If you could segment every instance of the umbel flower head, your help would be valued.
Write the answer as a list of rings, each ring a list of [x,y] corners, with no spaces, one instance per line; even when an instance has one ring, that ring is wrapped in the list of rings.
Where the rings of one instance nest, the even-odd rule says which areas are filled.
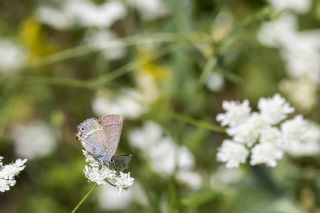
[[[16,176],[25,168],[25,164],[27,160],[28,159],[20,160],[22,159],[17,159],[16,162],[10,164],[4,165],[2,161],[3,157],[0,156],[0,192],[10,191],[10,187],[14,186],[16,183],[15,176]]]
[[[84,173],[86,177],[89,181],[97,184],[98,185],[102,185],[109,184],[113,186],[118,188],[120,193],[123,189],[126,189],[133,185],[134,181],[134,178],[130,177],[130,173],[125,173],[121,171],[117,171],[102,163],[94,159],[91,155],[86,152],[88,151],[83,150],[83,153],[86,158],[86,163],[87,163],[84,169]]]
[[[226,133],[233,138],[224,140],[221,146],[218,150],[217,156],[217,160],[225,163],[227,168],[234,168],[245,162],[250,158],[250,165],[264,164],[270,167],[276,167],[278,160],[282,159],[285,153],[294,157],[309,156],[313,156],[320,153],[320,127],[306,120],[300,114],[291,119],[287,119],[288,115],[295,111],[278,93],[270,98],[261,98],[258,102],[258,106],[259,112],[252,112],[247,100],[242,102],[230,101],[223,102],[223,108],[226,112],[217,115],[217,120],[223,126],[227,126]]]

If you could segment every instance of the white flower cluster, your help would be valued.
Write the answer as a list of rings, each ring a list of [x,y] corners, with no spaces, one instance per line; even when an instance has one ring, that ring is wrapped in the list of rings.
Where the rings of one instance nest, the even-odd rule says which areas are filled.
[[[44,5],[39,7],[36,12],[36,17],[39,21],[48,25],[54,28],[60,29],[64,29],[69,28],[76,26],[83,27],[94,27],[105,28],[109,27],[116,21],[122,18],[126,15],[126,9],[123,4],[119,1],[107,1],[103,4],[97,5],[88,0],[70,0],[66,1],[61,1],[64,2],[56,7]]]
[[[245,163],[250,154],[250,165],[265,164],[268,166],[273,167],[277,165],[277,161],[283,157],[284,152],[294,156],[314,155],[320,152],[320,128],[303,119],[303,116],[297,116],[290,120],[286,120],[288,115],[295,110],[279,95],[277,94],[270,98],[261,98],[258,103],[259,112],[252,112],[247,100],[242,102],[230,101],[223,102],[223,109],[227,112],[217,115],[217,120],[223,126],[227,126],[226,133],[233,138],[224,140],[218,151],[217,156],[218,161],[226,163],[226,168],[231,168],[238,167],[241,163]]]
[[[111,184],[113,186],[117,187],[120,193],[123,189],[126,189],[133,185],[135,179],[131,177],[129,173],[118,172],[109,168],[109,167],[103,165],[97,161],[90,155],[84,150],[83,151],[84,156],[85,155],[87,164],[84,169],[84,173],[87,179],[91,182],[93,182],[99,185]]]
[[[10,187],[14,186],[16,183],[15,176],[16,176],[25,168],[25,164],[27,161],[27,159],[21,160],[22,159],[17,159],[15,162],[10,164],[4,165],[2,161],[3,157],[0,156],[0,192],[10,191]]]
[[[25,51],[14,42],[10,40],[6,39],[2,38],[4,39],[0,39],[0,59],[1,57],[0,64],[0,72],[13,71],[18,69],[22,67],[25,62],[26,58],[26,56]]]
[[[167,136],[163,136],[163,131],[160,125],[156,123],[148,121],[141,129],[132,130],[129,135],[129,140],[132,146],[138,149],[145,157],[152,171],[162,176],[163,177],[167,177],[171,175],[176,171],[176,176],[179,181],[187,185],[193,189],[199,189],[202,184],[202,179],[199,173],[194,170],[194,166],[195,162],[194,157],[186,146],[179,146],[175,143],[171,137]]]
[[[119,114],[129,119],[134,119],[138,118],[147,111],[147,110],[143,103],[142,104],[142,99],[139,92],[132,90],[123,90],[117,95],[110,95],[106,93],[98,93],[95,97],[92,102],[92,108],[94,112],[97,116],[103,116],[107,114]]]

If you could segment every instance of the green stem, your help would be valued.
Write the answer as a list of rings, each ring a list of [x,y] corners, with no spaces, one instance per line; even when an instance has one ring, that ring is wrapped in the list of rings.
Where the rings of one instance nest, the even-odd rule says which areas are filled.
[[[188,40],[196,40],[203,39],[203,33],[196,32],[196,33],[181,34],[165,33],[158,33],[146,35],[136,35],[123,38],[119,39],[123,44],[124,46],[137,45],[145,44],[150,43],[167,43],[174,42],[182,37]],[[111,48],[111,45],[107,46],[103,48],[96,48],[89,45],[83,45],[63,50],[52,54],[45,57],[35,65],[34,64],[33,68],[37,68],[48,65],[63,61],[80,56],[103,51]]]
[[[97,186],[98,185],[94,184],[87,193],[79,202],[71,212],[71,213],[75,213],[85,200],[90,196]]]
[[[102,86],[107,83],[128,73],[135,70],[137,67],[142,66],[152,61],[160,58],[167,54],[176,49],[177,48],[173,46],[169,46],[161,49],[154,55],[150,58],[146,60],[138,62],[134,61],[126,64],[113,71],[113,72],[98,76],[96,79],[92,79],[88,82],[89,86],[97,88]]]
[[[170,112],[170,115],[174,118],[183,122],[190,124],[194,126],[196,126],[200,128],[207,129],[212,131],[221,133],[225,133],[225,129],[222,127],[215,125],[202,121],[194,119],[185,115],[174,112]]]
[[[26,78],[30,81],[38,82],[53,85],[65,86],[78,88],[89,89],[95,90],[107,83],[128,73],[135,70],[138,67],[148,63],[153,60],[160,58],[165,55],[176,49],[174,46],[169,46],[159,50],[158,52],[149,59],[138,62],[134,61],[130,62],[107,74],[101,75],[96,78],[88,80],[81,80],[69,78],[49,77],[45,77],[37,75],[24,75],[12,76],[15,78]],[[12,80],[8,77],[4,80]]]
[[[211,73],[217,62],[216,58],[209,58],[206,63],[203,70],[202,71],[201,75],[198,82],[198,85],[202,85],[207,79],[210,73]]]

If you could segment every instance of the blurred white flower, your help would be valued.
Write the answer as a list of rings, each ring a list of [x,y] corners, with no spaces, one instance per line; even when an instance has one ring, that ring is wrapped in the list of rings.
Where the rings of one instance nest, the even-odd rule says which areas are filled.
[[[18,156],[27,158],[32,159],[43,157],[48,155],[54,151],[57,146],[57,136],[55,130],[45,123],[41,121],[32,121],[34,122],[24,125],[20,124],[14,127],[11,132],[11,138],[13,139],[15,147],[15,151]]]
[[[104,185],[100,187],[99,186],[98,195],[98,203],[101,209],[109,211],[119,211],[125,209],[130,205],[133,200],[135,193],[135,187],[131,187],[127,190],[123,191],[120,195],[118,192],[118,189],[109,185]]]
[[[141,16],[144,20],[153,20],[167,15],[168,13],[167,9],[165,7],[162,3],[161,0],[128,0],[128,3],[134,7],[138,10]]]
[[[281,55],[286,63],[287,71],[289,76],[293,78],[299,78],[306,77],[320,84],[320,31],[318,30],[308,30],[310,31],[294,32],[291,40],[289,45],[283,46],[281,50]]]
[[[284,153],[297,157],[315,155],[320,153],[320,127],[306,120],[300,114],[292,119],[286,120],[288,115],[295,110],[279,95],[277,94],[270,98],[261,98],[258,102],[258,108],[261,112],[253,112],[248,115],[246,119],[236,125],[232,121],[231,112],[226,123],[224,119],[220,119],[221,125],[227,125],[226,133],[233,138],[230,140],[224,140],[221,146],[218,150],[217,157],[218,161],[225,162],[227,168],[239,167],[240,163],[244,163],[250,154],[250,165],[263,164],[274,168],[277,164],[277,161],[283,158]],[[239,102],[226,101],[230,105],[239,105]],[[219,114],[218,116],[228,114],[227,109],[225,114]],[[238,115],[234,114],[236,120],[238,120]]]
[[[195,165],[195,160],[192,154],[186,146],[180,146],[176,144],[172,138],[168,136],[164,136],[163,130],[159,124],[153,122],[147,121],[141,129],[135,129],[129,133],[129,141],[132,146],[140,150],[148,163],[152,171],[165,178],[171,175],[177,170],[177,173],[181,172],[186,174],[190,174],[190,181],[195,180],[194,185],[186,183],[187,176],[181,179],[191,188],[196,188],[195,186],[199,182],[196,177],[193,170]]]
[[[225,187],[228,187],[230,184],[238,182],[243,176],[244,175],[242,171],[243,170],[235,169],[229,169],[223,166],[221,166],[217,168],[214,173],[211,174],[210,177],[209,181],[210,187],[216,190],[225,190]]]
[[[26,60],[26,55],[24,50],[14,42],[7,39],[0,38],[0,59],[1,57],[0,64],[0,73],[3,72],[11,71],[16,70],[22,67]]]
[[[214,72],[209,75],[207,80],[206,85],[208,89],[214,92],[217,92],[222,90],[224,86],[224,80],[223,76],[219,73],[218,72]]]
[[[304,135],[304,139],[302,139],[306,142],[316,142],[320,143],[320,126],[317,124],[310,121],[307,121],[307,126],[306,130],[307,129]],[[320,144],[319,145],[320,147]]]
[[[101,209],[107,211],[120,211],[128,208],[132,202],[135,202],[139,204],[144,206],[148,205],[148,199],[142,188],[140,183],[136,182],[133,186],[119,193],[118,189],[109,185],[103,185],[99,187],[97,195],[98,203]]]
[[[261,143],[256,145],[255,145],[251,151],[251,159],[250,164],[253,165],[262,164],[266,164],[267,166],[274,167],[277,165],[277,161],[283,158],[283,151],[273,144],[271,143]]]
[[[296,140],[298,141],[291,141],[291,143],[286,146],[283,146],[284,151],[289,155],[295,157],[314,156],[318,156],[320,153],[320,147],[319,143],[320,140],[316,141],[302,141]]]
[[[188,186],[192,189],[194,190],[198,190],[202,187],[203,183],[203,181],[202,177],[199,173],[192,171],[184,170],[177,172],[177,180],[182,183],[186,184]]]
[[[266,0],[270,3],[274,10],[279,11],[287,10],[291,10],[298,13],[305,13],[310,10],[311,2],[310,0]]]
[[[130,132],[129,135],[129,139],[132,146],[138,149],[142,150],[146,152],[155,144],[162,138],[163,131],[161,127],[157,124],[153,122],[149,121],[146,121],[144,125],[141,129],[136,129]]]
[[[118,172],[114,170],[111,169],[105,165],[102,164],[97,161],[90,155],[84,150],[83,149],[83,154],[84,154],[86,159],[85,159],[87,164],[84,169],[84,173],[86,177],[89,181],[98,184],[96,185],[101,185],[110,184],[118,188],[119,193],[120,192],[124,189],[126,189],[133,185],[135,179],[131,177],[129,173]]]
[[[280,85],[280,89],[285,93],[286,93],[290,100],[300,109],[306,112],[310,111],[315,105],[317,100],[317,84],[312,80],[308,78],[300,78],[296,79],[288,79],[281,81]]]
[[[210,174],[209,179],[209,187],[217,191],[221,191],[221,192],[225,193],[229,191],[229,188],[233,189],[232,184],[239,182],[243,177],[244,175],[243,171],[240,169],[233,169],[227,168],[224,166],[219,166],[215,171]]]
[[[251,110],[250,105],[249,107],[249,102],[250,101],[246,100],[242,102],[243,103],[232,101],[224,101],[222,107],[223,105],[223,108],[226,112],[222,114],[218,114],[217,117],[217,121],[220,122],[222,126],[235,126],[241,123],[249,117]]]
[[[83,1],[72,1],[66,5],[66,12],[69,12],[74,15],[74,21],[81,26],[88,27],[92,26],[105,28],[110,26],[116,21],[122,18],[126,15],[126,10],[121,1],[106,1],[105,3],[98,5],[93,4],[91,1],[87,1],[81,0]]]
[[[184,170],[189,170],[193,168],[194,168],[195,164],[195,160],[193,155],[192,154],[186,146],[182,146],[178,148],[177,153],[177,160],[179,169]]]
[[[295,118],[288,120],[281,124],[281,131],[283,135],[284,144],[285,143],[286,143],[297,140],[301,140],[304,136],[306,132],[307,128],[307,123],[303,118],[302,116],[296,116]]]
[[[235,168],[239,166],[242,163],[246,162],[246,160],[249,154],[249,152],[245,146],[243,145],[230,140],[224,140],[218,150],[217,156],[217,160],[226,163],[226,168]]]
[[[297,79],[302,78],[307,78],[319,84],[320,84],[320,31],[316,30],[298,31],[297,21],[295,16],[285,13],[277,19],[263,24],[259,31],[258,36],[259,41],[263,44],[267,46],[277,47],[281,49],[280,50],[281,56],[286,63],[286,70],[288,74],[291,78]]]
[[[64,29],[68,28],[72,26],[72,23],[70,15],[66,14],[64,10],[48,6],[39,6],[36,11],[36,13],[35,15],[37,20],[52,27],[56,29]]]
[[[258,107],[260,111],[262,118],[268,123],[273,125],[278,123],[287,117],[287,115],[293,113],[294,109],[287,103],[285,99],[283,99],[278,93],[271,98],[261,98],[258,102]]]
[[[296,18],[292,15],[285,13],[285,14],[281,16],[275,20],[263,23],[258,32],[257,36],[260,43],[266,46],[275,47],[293,45],[295,44],[291,43],[291,42],[293,38],[292,38],[297,30],[297,22]]]
[[[308,156],[317,156],[320,152],[320,126],[316,124],[305,120],[300,116],[289,121],[282,126],[285,137],[283,148],[288,154],[295,157]]]
[[[153,77],[147,74],[140,74],[136,76],[137,84],[139,88],[139,90],[145,102],[151,103],[158,99],[159,95],[160,97],[160,92],[159,87],[156,83]]]
[[[111,32],[107,31],[103,31],[99,30],[101,31],[91,31],[86,35],[85,39],[85,43],[95,48],[98,48],[102,50],[103,57],[107,60],[115,60],[123,58],[125,56],[126,52],[125,46],[123,42],[117,38],[115,34]]]
[[[107,114],[119,114],[125,117],[126,118],[132,119],[136,119],[138,118],[147,111],[146,107],[143,105],[142,100],[140,97],[140,94],[133,90],[124,90],[120,92],[122,93],[116,96],[112,96],[107,94],[99,93],[96,95],[92,102],[92,108],[94,112],[97,116],[103,116]]]
[[[167,137],[163,137],[158,141],[148,150],[146,154],[149,160],[150,167],[154,172],[158,173],[163,176],[168,176],[174,173],[175,169],[182,170],[191,170],[194,165],[194,158],[188,149],[184,146],[177,146],[171,138]]]
[[[4,165],[2,161],[3,159],[4,158],[0,156],[0,192],[10,191],[10,187],[14,186],[16,183],[15,176],[16,176],[25,168],[25,164],[27,161],[27,159],[21,160],[22,159],[17,159],[15,162],[10,164]]]
[[[39,7],[36,12],[36,18],[41,22],[58,29],[62,29],[69,28],[73,26],[90,27],[96,27],[105,28],[109,27],[116,21],[122,18],[126,15],[126,9],[120,1],[107,1],[99,5],[97,5],[88,0],[70,0],[62,3],[56,7],[46,6],[44,5]]]
[[[160,175],[165,177],[169,176],[174,173],[175,169],[177,165],[176,158],[176,146],[174,142],[171,138],[167,137],[163,137],[149,149],[146,155],[148,158],[148,162],[152,170]]]

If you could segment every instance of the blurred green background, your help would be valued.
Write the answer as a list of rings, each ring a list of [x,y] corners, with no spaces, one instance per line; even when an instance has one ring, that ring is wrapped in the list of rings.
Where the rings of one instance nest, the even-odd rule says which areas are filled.
[[[125,122],[118,153],[133,153],[129,171],[135,179],[135,186],[120,195],[112,188],[99,187],[80,208],[78,212],[204,212],[271,213],[318,212],[320,182],[318,177],[318,159],[299,160],[283,159],[275,169],[245,166],[229,171],[216,161],[217,148],[226,135],[202,126],[197,120],[214,125],[216,114],[222,111],[221,106],[223,100],[235,100],[248,99],[254,103],[262,96],[270,96],[282,90],[278,85],[288,76],[278,48],[264,46],[257,39],[257,33],[263,23],[276,19],[282,15],[263,0],[225,1],[213,0],[113,1],[119,5],[105,9],[110,1],[98,0],[75,1],[0,0],[0,155],[4,157],[4,162],[9,163],[18,158],[28,158],[27,166],[17,178],[17,183],[10,191],[0,194],[0,212],[28,212],[33,213],[58,212],[70,212],[92,186],[83,175],[84,159],[79,141],[75,137],[77,125],[87,118],[110,113],[124,114]],[[136,129],[142,128],[147,121],[156,122],[162,129],[163,137],[170,137],[178,147],[186,147],[193,156],[193,170],[201,179],[201,185],[194,188],[178,180],[176,171],[166,176],[151,169],[146,156],[131,144],[130,133]],[[297,15],[300,30],[320,29],[320,1],[314,0],[308,12]],[[320,122],[318,96],[316,91],[314,104],[307,109],[297,107],[297,111],[316,122]],[[151,140],[146,129],[145,141]],[[95,37],[96,33],[102,33],[99,38]],[[110,205],[117,201],[118,205]]]

